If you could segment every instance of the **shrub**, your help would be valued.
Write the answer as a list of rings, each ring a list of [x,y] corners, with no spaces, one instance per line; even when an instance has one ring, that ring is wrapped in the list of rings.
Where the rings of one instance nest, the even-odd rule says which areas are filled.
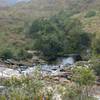
[[[93,70],[91,70],[91,69],[86,67],[78,66],[79,67],[75,67],[73,70],[73,72],[74,74],[72,79],[81,86],[81,85],[85,86],[89,86],[94,84],[95,82],[95,77],[96,79],[94,72],[93,74]]]
[[[3,83],[4,87],[5,85],[7,89],[6,91],[2,91],[6,93],[2,95],[4,96],[0,96],[0,98],[4,98],[4,100],[5,100],[8,98],[10,99],[8,100],[41,100],[41,96],[43,96],[42,92],[43,86],[44,88],[43,80],[40,80],[40,77],[38,75],[41,73],[37,70],[36,70],[34,75],[32,76],[34,77],[27,77],[29,76],[25,77],[20,77],[20,79],[14,78],[14,77],[10,79],[5,80]],[[3,99],[0,99],[1,100],[3,100]]]
[[[92,85],[93,87],[94,83],[95,85],[96,77],[94,73],[92,69],[91,71],[91,69],[84,66],[83,67],[81,66],[77,66],[79,67],[75,67],[73,70],[73,75],[72,79],[79,87],[77,88],[81,88],[82,93],[85,93],[82,95],[87,95],[85,96],[89,97],[90,89]],[[84,91],[86,92],[83,92]]]
[[[94,70],[96,74],[96,75],[100,76],[100,62],[97,58],[96,60],[91,61],[93,71]]]
[[[75,53],[79,53],[81,52],[90,46],[90,36],[82,30],[82,27],[80,21],[75,19],[71,19],[70,17],[65,14],[62,15],[62,16],[58,14],[58,15],[49,19],[43,19],[35,20],[29,28],[29,30],[26,34],[26,36],[27,36],[34,40],[35,41],[34,44],[34,48],[37,50],[41,51],[45,57],[47,57],[49,59],[56,58],[58,56],[63,56],[64,54]]]
[[[85,18],[89,18],[95,16],[96,14],[96,12],[94,11],[89,11],[85,16]]]
[[[93,54],[97,55],[100,54],[100,39],[98,38],[94,38],[92,44],[92,50]]]
[[[8,59],[13,58],[13,54],[11,50],[9,49],[5,49],[1,51],[0,56],[0,57],[4,59]]]
[[[16,52],[15,57],[15,59],[20,60],[24,60],[30,58],[32,58],[32,54],[29,54],[26,50],[22,49],[20,49]]]

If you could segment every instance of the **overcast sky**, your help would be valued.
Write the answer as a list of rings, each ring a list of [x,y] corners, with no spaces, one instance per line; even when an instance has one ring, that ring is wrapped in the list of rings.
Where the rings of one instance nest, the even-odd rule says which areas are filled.
[[[19,2],[25,1],[26,2],[31,1],[29,0],[0,0],[0,7],[3,7],[13,5]]]
[[[13,4],[19,2],[25,1],[26,2],[31,0],[0,0],[0,3],[9,3]]]
[[[31,1],[29,0],[16,0],[17,2],[26,1]]]

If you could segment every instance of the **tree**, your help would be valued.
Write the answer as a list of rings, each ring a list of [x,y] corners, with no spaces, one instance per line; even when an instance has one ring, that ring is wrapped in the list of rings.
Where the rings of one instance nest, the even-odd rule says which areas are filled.
[[[34,48],[37,50],[41,51],[45,57],[47,57],[49,59],[53,59],[57,57],[58,56],[62,56],[66,54],[75,53],[80,53],[91,45],[89,45],[90,43],[90,37],[87,33],[82,30],[82,26],[79,20],[70,18],[70,16],[65,13],[61,14],[63,15],[59,15],[59,14],[54,17],[52,17],[48,19],[41,19],[35,20],[29,28],[29,32],[28,30],[26,37],[28,34],[32,40],[33,39],[35,41],[34,44]]]

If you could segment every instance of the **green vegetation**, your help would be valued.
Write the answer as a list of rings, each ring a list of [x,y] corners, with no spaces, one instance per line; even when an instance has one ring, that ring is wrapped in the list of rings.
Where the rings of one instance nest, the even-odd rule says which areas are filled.
[[[42,57],[46,60],[54,60],[60,56],[65,56],[69,54],[80,54],[85,55],[86,60],[89,60],[89,61],[85,63],[83,62],[78,65],[81,65],[70,69],[72,76],[71,74],[70,80],[65,79],[70,83],[63,83],[63,86],[60,82],[58,83],[52,82],[51,77],[47,77],[48,81],[43,78],[41,72],[40,74],[40,69],[36,70],[32,76],[23,77],[17,78],[13,77],[10,79],[1,79],[1,84],[7,88],[2,93],[0,90],[0,100],[42,100],[43,98],[48,100],[52,100],[56,93],[64,100],[95,100],[89,95],[90,91],[96,80],[96,76],[100,77],[100,21],[100,0],[50,0],[37,0],[33,0],[27,3],[19,3],[16,5],[5,9],[0,8],[0,57],[4,60],[9,59],[13,59],[16,61],[20,62],[23,60],[28,61],[35,56],[37,61],[37,58]],[[28,53],[28,51],[34,52],[34,50],[39,51],[38,55],[39,57],[32,53]],[[93,59],[93,61],[90,60],[88,59]],[[50,87],[52,89],[47,89]],[[18,66],[13,66],[16,67]]]
[[[93,37],[94,35],[91,34],[91,33],[85,32],[84,27],[82,25],[81,21],[76,18],[71,17],[75,14],[75,12],[69,10],[63,11],[56,15],[49,18],[39,18],[40,19],[34,20],[30,25],[27,24],[25,27],[23,31],[23,33],[20,33],[19,36],[26,35],[26,37],[23,38],[23,40],[22,39],[20,41],[23,42],[21,43],[19,41],[16,42],[16,41],[13,43],[12,44],[8,44],[7,47],[9,47],[9,50],[11,50],[11,51],[7,51],[6,48],[4,48],[4,46],[3,46],[3,49],[1,49],[1,57],[3,56],[4,58],[12,58],[13,57],[14,59],[18,59],[18,60],[25,60],[25,59],[30,58],[33,56],[27,53],[27,50],[30,50],[30,49],[33,50],[36,49],[37,51],[40,51],[47,60],[56,59],[57,58],[57,56],[63,56],[68,54],[73,54],[73,53],[80,53],[80,54],[83,54],[84,52],[86,52],[87,49],[90,49],[92,54],[99,54],[99,38],[96,38],[96,36],[95,37]],[[9,52],[9,55],[5,55],[5,53],[4,53],[5,51]],[[3,39],[5,35],[3,35],[1,38]],[[9,56],[9,57],[5,57],[5,56]],[[11,55],[11,57],[9,55]]]
[[[92,69],[96,72],[94,73],[98,76],[100,76],[100,63],[99,59],[94,59],[91,61]]]
[[[10,49],[6,49],[2,51],[0,57],[4,59],[8,59],[13,58],[13,54]]]
[[[62,85],[61,83],[57,84],[49,82],[49,83],[45,80],[41,80],[41,74],[38,67],[32,77],[23,77],[19,79],[12,77],[12,79],[3,80],[2,84],[6,86],[7,88],[8,89],[2,92],[5,93],[0,95],[0,100],[6,100],[8,97],[11,100],[42,100],[44,97],[47,100],[52,100],[56,98],[54,98],[56,93],[60,96],[62,100],[96,100],[87,94],[87,85],[88,87],[88,88],[94,84],[95,80],[95,76],[93,72],[93,71],[88,68],[80,67],[75,67],[73,71],[74,71],[73,75],[74,77],[75,83],[67,83]],[[77,84],[78,83],[80,84]]]
[[[18,50],[13,58],[17,60],[24,60],[30,58],[28,59],[32,58],[32,54],[30,54],[25,50],[22,48]]]
[[[89,68],[84,67],[80,66],[79,66],[73,69],[74,76],[73,74],[73,79],[78,85],[83,86],[90,86],[94,84],[96,78],[93,72],[94,71]]]
[[[100,37],[99,33],[100,33],[99,19],[100,14],[99,10],[100,6],[99,7],[100,3],[98,0],[93,1],[87,0],[74,0],[76,1],[71,0],[63,1],[65,0],[60,1],[58,0],[55,2],[51,1],[51,3],[47,0],[41,0],[41,7],[39,8],[40,5],[39,4],[40,1],[36,1],[36,3],[34,3],[34,0],[30,1],[32,2],[18,4],[15,6],[9,8],[5,8],[5,10],[0,10],[0,18],[1,18],[0,22],[1,27],[0,28],[0,50],[1,54],[0,55],[2,55],[3,50],[6,51],[6,48],[9,48],[14,56],[14,57],[17,55],[16,52],[19,52],[22,47],[26,53],[25,49],[27,48],[30,49],[37,49],[43,52],[44,55],[49,56],[50,54],[51,58],[49,59],[54,58],[58,55],[63,55],[69,53],[76,53],[78,50],[78,52],[82,50],[83,51],[82,47],[83,48],[87,49],[88,47],[87,41],[90,42],[90,36],[88,41],[88,36],[86,36],[89,33],[95,33],[97,37]],[[33,36],[32,34],[35,33],[33,37],[38,39],[37,40],[31,39],[33,40],[29,42],[29,38],[24,37],[23,30],[25,27],[27,30],[28,25],[33,21],[33,24],[29,27],[30,31],[27,33],[31,36],[29,37]],[[99,46],[95,46],[95,51],[92,51],[94,49],[94,47],[92,48],[91,52],[98,52]],[[82,43],[80,43],[81,42],[76,40],[80,38],[81,39],[83,39],[84,43]],[[38,36],[34,36],[37,34],[38,35],[40,35],[43,37],[40,37],[41,43],[38,42],[40,42]],[[54,43],[53,45],[54,47],[57,43],[57,46],[52,48],[55,48],[51,50],[52,46],[51,48],[52,43]],[[45,29],[44,26],[49,29],[50,30],[45,30]],[[38,30],[38,34],[36,33],[34,32],[37,30]],[[62,37],[66,38],[62,43],[63,38]],[[46,45],[42,45],[45,41],[46,43]],[[70,39],[70,38],[72,34],[73,39]],[[75,31],[73,32],[69,32],[70,30]],[[78,30],[82,32],[79,34]],[[32,30],[32,26],[33,28],[34,26],[34,30]],[[50,31],[53,27],[53,29],[50,33]],[[60,40],[58,39],[60,36],[61,38]],[[85,38],[87,40],[86,43],[85,42]],[[58,14],[59,10],[61,12]],[[76,34],[78,34],[79,35],[74,36]],[[81,33],[81,35],[85,35],[84,36],[80,36]],[[44,33],[41,35],[41,32]],[[7,43],[4,41],[7,40]],[[85,44],[87,44],[85,47],[84,42]],[[78,43],[79,44],[81,45],[79,47]],[[49,16],[53,16],[52,18]],[[41,23],[42,24],[44,25],[41,26]],[[40,28],[42,27],[42,31]],[[93,41],[94,42],[95,42],[94,38]],[[69,30],[66,29],[70,28]],[[100,39],[98,38],[99,39],[95,41],[97,41]],[[46,50],[49,49],[50,51]],[[72,28],[74,27],[75,25],[75,28]],[[56,50],[55,51],[55,52],[52,51]],[[26,57],[21,58],[22,59]],[[53,18],[56,17],[58,18]],[[43,48],[42,50],[40,49]],[[18,60],[18,55],[17,58]],[[74,17],[75,15],[75,19]],[[80,29],[79,27],[80,25]],[[82,29],[81,27],[82,25]],[[58,35],[57,33],[58,31]],[[48,33],[48,37],[47,35]],[[66,33],[66,37],[65,35]],[[70,44],[70,48],[69,46]]]
[[[24,49],[23,48],[15,50],[14,52],[12,49],[13,48],[8,48],[6,49],[7,48],[3,49],[0,53],[0,58],[5,59],[5,60],[8,59],[23,60],[28,59],[28,58],[32,58],[32,54],[30,54]]]
[[[49,59],[56,58],[58,56],[62,56],[67,54],[78,53],[82,53],[82,51],[88,48],[89,48],[91,42],[91,38],[90,38],[89,34],[82,30],[82,26],[79,20],[74,19],[70,18],[71,14],[70,16],[68,12],[68,14],[64,12],[64,13],[61,14],[61,13],[57,15],[52,17],[49,19],[41,19],[35,20],[26,32],[26,36],[29,37],[35,41],[34,44],[34,48],[42,52],[44,56],[48,58]]]
[[[85,18],[90,18],[96,16],[96,12],[94,11],[89,11],[85,16]]]
[[[79,87],[77,88],[81,88],[81,91],[80,92],[85,96],[81,96],[82,100],[86,100],[89,95],[90,91],[91,91],[91,87],[95,84],[96,78],[96,76],[94,74],[93,70],[92,70],[89,68],[87,68],[83,66],[77,66],[77,67],[73,69],[73,74],[74,72],[72,79]],[[86,98],[83,97],[86,96]]]
[[[96,55],[100,54],[100,39],[99,38],[95,38],[93,41],[92,46],[93,53]]]

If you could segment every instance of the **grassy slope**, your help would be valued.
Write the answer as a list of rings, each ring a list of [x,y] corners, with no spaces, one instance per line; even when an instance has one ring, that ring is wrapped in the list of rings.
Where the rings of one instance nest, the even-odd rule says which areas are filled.
[[[92,17],[88,18],[85,18],[85,16],[87,13],[87,11],[84,12],[73,16],[73,18],[75,18],[79,19],[82,23],[85,31],[96,34],[99,39],[100,37],[100,11],[96,10],[96,15]]]
[[[22,26],[24,26],[25,22],[31,21],[37,18],[43,17],[47,17],[55,14],[63,9],[68,8],[68,7],[76,9],[80,11],[81,12],[81,16],[85,17],[84,16],[84,11],[91,10],[91,9],[95,9],[99,11],[100,9],[100,0],[32,0],[31,2],[27,3],[22,3],[18,4],[15,6],[8,9],[8,8],[5,10],[0,10],[0,31],[4,31],[8,32],[8,31],[12,32],[16,31],[19,32]],[[85,19],[81,17],[78,18],[82,18],[81,20],[85,21],[90,23],[91,21],[92,20],[93,23],[94,21],[100,19],[98,18],[97,17],[99,17],[99,14],[97,14],[96,18],[90,20],[90,19]],[[17,30],[18,28],[19,30]]]
[[[17,46],[17,48],[19,48],[26,44],[26,40],[28,39],[24,38],[24,34],[21,33],[21,30],[22,32],[24,26],[29,22],[33,21],[35,19],[42,17],[46,17],[51,16],[55,14],[61,10],[64,6],[64,2],[66,1],[56,0],[57,1],[53,0],[52,1],[51,3],[50,0],[32,0],[31,2],[27,3],[23,3],[17,4],[17,5],[10,8],[6,7],[8,8],[0,8],[0,45],[1,45],[0,49],[2,52],[2,48],[7,48],[9,47],[14,48],[15,51]],[[66,0],[69,2],[71,0]],[[66,4],[68,5],[70,3]],[[7,40],[7,42],[4,41]],[[69,6],[65,6],[67,7]],[[3,38],[2,36],[3,34]]]
[[[9,8],[5,8],[5,9],[0,8],[0,46],[1,44],[0,50],[2,50],[2,48],[11,47],[15,49],[17,48],[15,47],[21,47],[26,44],[26,40],[28,39],[25,39],[23,33],[22,35],[21,30],[23,30],[23,27],[28,23],[26,22],[30,22],[37,18],[43,17],[47,17],[53,15],[57,13],[63,9],[67,8],[66,9],[70,7],[71,8],[77,9],[80,13],[72,17],[77,18],[81,20],[83,24],[85,30],[91,32],[95,32],[97,35],[97,37],[100,37],[100,10],[100,0],[75,0],[50,0],[32,0],[31,2],[27,3],[22,3],[16,5],[16,6]],[[96,16],[90,18],[86,18],[84,17],[85,15],[89,10],[96,10],[97,13]],[[8,42],[5,42],[6,41]]]
[[[86,1],[91,1],[87,3],[86,7],[82,6],[82,8],[84,8],[80,13],[73,16],[75,18],[81,19],[80,20],[82,23],[85,31],[89,32],[94,33],[97,35],[97,38],[100,38],[100,0],[88,0]],[[85,17],[86,15],[89,11],[95,11],[96,13],[96,15],[92,17],[88,18]]]

